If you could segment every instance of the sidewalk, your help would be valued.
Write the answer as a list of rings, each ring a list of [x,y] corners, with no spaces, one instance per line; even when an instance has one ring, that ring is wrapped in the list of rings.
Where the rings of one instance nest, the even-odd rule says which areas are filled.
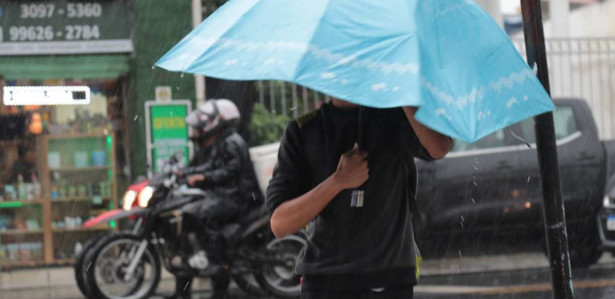
[[[60,268],[45,268],[22,270],[3,270],[0,274],[0,299],[75,299],[83,297],[77,286],[75,281],[74,270],[72,267],[64,267]],[[173,276],[169,273],[163,270],[161,282],[158,287],[158,293],[172,293],[174,289],[174,281]],[[205,280],[195,279],[193,289],[196,290],[201,290],[209,288],[209,281]]]
[[[80,294],[75,283],[73,268],[50,268],[46,269],[16,270],[15,271],[3,270],[0,274],[0,299],[19,298],[37,298],[36,293],[36,289],[47,288],[51,298],[78,298]]]
[[[436,260],[427,260],[422,263],[420,271],[422,276],[461,274],[489,272],[499,271],[516,270],[543,268],[548,268],[549,264],[547,257],[541,253],[521,253],[519,254],[480,256],[447,258]],[[601,258],[594,267],[600,267],[600,264],[614,263],[615,259],[610,254],[606,253]]]
[[[422,276],[443,275],[461,273],[471,273],[499,271],[515,269],[515,270],[548,267],[548,260],[543,254],[537,253],[522,253],[511,255],[499,255],[475,257],[467,257],[445,258],[437,260],[427,260],[422,263],[420,271]]]
[[[73,268],[47,268],[9,271],[3,270],[0,274],[0,299],[64,299],[83,298],[76,285]],[[426,260],[421,266],[421,276],[425,277],[432,276],[457,274],[480,273],[500,271],[543,268],[548,267],[547,257],[540,253],[522,253],[513,255],[497,255],[489,256],[446,258],[439,260]],[[174,281],[172,275],[163,270],[161,283],[158,288],[158,293],[171,293],[174,288]],[[203,290],[209,288],[209,280],[195,280],[194,290]],[[604,254],[599,263],[611,263],[615,261],[609,254]],[[423,286],[424,289],[430,286]]]

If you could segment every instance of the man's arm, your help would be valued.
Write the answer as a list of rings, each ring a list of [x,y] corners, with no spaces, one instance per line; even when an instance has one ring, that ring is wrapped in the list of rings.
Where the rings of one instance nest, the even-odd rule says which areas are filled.
[[[222,157],[225,161],[221,167],[215,168],[211,165],[211,161],[200,166],[189,168],[185,173],[187,176],[188,184],[192,186],[205,180],[213,184],[221,184],[237,177],[241,169],[241,150],[234,144],[229,144],[222,149]]]
[[[416,135],[423,146],[432,158],[437,159],[441,159],[452,149],[452,143],[450,138],[435,131],[425,126],[416,120],[414,116],[417,110],[417,107],[403,107],[403,110]]]
[[[360,151],[356,144],[352,150],[341,157],[336,172],[324,181],[308,192],[300,196],[280,204],[274,211],[270,221],[272,231],[276,237],[281,238],[294,233],[304,227],[324,209],[335,196],[343,190],[348,189],[355,188],[363,184],[368,178],[367,153]]]

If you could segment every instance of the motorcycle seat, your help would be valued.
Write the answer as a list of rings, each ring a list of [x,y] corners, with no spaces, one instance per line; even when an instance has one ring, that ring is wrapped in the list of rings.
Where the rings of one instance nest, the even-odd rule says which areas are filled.
[[[232,247],[240,240],[243,234],[247,231],[251,229],[251,226],[255,225],[258,221],[260,219],[267,216],[268,212],[265,207],[266,206],[262,205],[251,210],[245,216],[241,216],[239,221],[237,222],[226,225],[221,231],[222,236],[224,237],[228,245]]]

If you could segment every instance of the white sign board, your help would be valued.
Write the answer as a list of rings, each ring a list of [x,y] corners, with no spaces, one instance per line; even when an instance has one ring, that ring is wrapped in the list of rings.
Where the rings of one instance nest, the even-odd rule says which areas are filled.
[[[90,104],[90,88],[86,86],[5,86],[3,89],[3,104],[7,106],[43,105],[86,105]]]
[[[172,97],[172,88],[169,86],[157,86],[155,89],[155,100],[161,102],[166,102],[171,101]]]

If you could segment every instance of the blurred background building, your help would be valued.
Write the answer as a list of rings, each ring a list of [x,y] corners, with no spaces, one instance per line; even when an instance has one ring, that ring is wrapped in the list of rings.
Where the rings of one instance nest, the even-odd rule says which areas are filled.
[[[197,100],[226,97],[236,102],[244,115],[240,130],[255,145],[277,140],[288,120],[316,108],[328,100],[326,96],[294,84],[273,81],[237,82],[172,73],[152,67],[156,60],[186,35],[199,20],[205,18],[226,1],[222,0],[95,0],[72,3],[66,0],[31,1],[3,0],[0,4],[0,87],[28,86],[43,87],[66,86],[85,86],[91,90],[90,105],[0,105],[0,170],[0,212],[0,252],[3,265],[71,263],[75,246],[92,235],[116,228],[107,226],[96,230],[81,230],[79,225],[90,217],[118,206],[118,196],[130,181],[152,169],[152,150],[147,143],[148,129],[152,134],[152,127],[146,116],[146,102],[172,103],[176,100],[187,100],[192,107]],[[552,92],[554,96],[582,98],[591,105],[602,138],[615,138],[615,103],[615,0],[543,1]],[[524,51],[519,0],[476,0],[509,34],[523,55]]]
[[[117,229],[117,223],[92,229],[81,229],[81,224],[90,218],[118,207],[118,197],[132,178],[146,173],[145,102],[156,99],[156,87],[167,86],[173,91],[168,97],[191,100],[195,98],[194,79],[151,68],[155,60],[191,30],[191,1],[153,0],[98,0],[75,2],[62,0],[38,1],[23,1],[5,0],[0,3],[0,87],[23,88],[12,91],[0,106],[0,218],[0,267],[70,264],[79,245],[94,235]],[[82,94],[73,94],[74,103],[60,106],[53,90],[70,90],[66,86],[87,88],[90,92],[89,103],[79,102]],[[28,105],[27,101],[45,99],[44,104]],[[16,105],[9,104],[13,97],[26,101]]]

